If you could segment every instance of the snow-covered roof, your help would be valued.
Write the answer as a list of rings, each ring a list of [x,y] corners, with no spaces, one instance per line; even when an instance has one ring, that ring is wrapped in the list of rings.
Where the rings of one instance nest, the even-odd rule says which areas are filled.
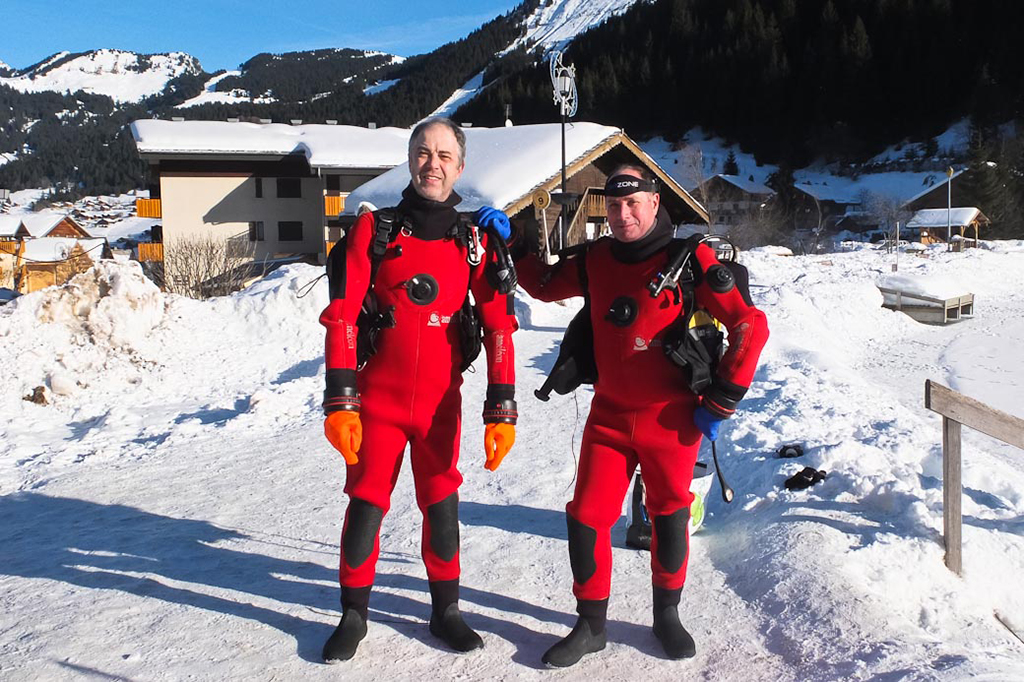
[[[48,234],[64,220],[69,217],[66,214],[53,212],[40,212],[36,213],[25,214],[20,217],[21,222],[25,227],[31,237],[37,238],[44,237]]]
[[[950,209],[942,208],[918,210],[907,224],[907,228],[936,228],[950,226],[957,227],[968,226],[977,220],[983,223],[989,222],[988,218],[976,207],[955,207]]]
[[[752,181],[736,175],[719,174],[718,177],[725,181],[750,194],[765,195],[774,195],[775,191],[763,184]]]
[[[306,124],[298,125],[218,121],[174,121],[147,119],[133,122],[130,126],[140,154],[197,155],[251,155],[255,156],[303,154],[313,168],[389,168],[406,162],[410,130],[390,127],[374,129],[344,125]]]
[[[465,168],[454,189],[463,199],[459,210],[473,210],[483,205],[489,205],[504,209],[549,179],[561,173],[561,124],[539,124],[496,128],[466,128],[467,148]],[[396,205],[410,180],[409,168],[403,163],[364,184],[351,193],[346,201],[346,212],[354,213],[360,202],[368,201],[378,207]],[[620,132],[618,128],[583,122],[566,125],[566,162],[568,166]]]
[[[21,224],[21,215],[0,215],[0,237],[14,237]]]
[[[43,238],[25,240],[23,256],[27,261],[42,262],[59,262],[67,259],[71,254],[76,244],[80,244],[87,257],[94,261],[99,259],[106,240],[101,238],[88,239],[60,238],[43,237]]]
[[[936,182],[930,185],[905,201],[904,206],[912,203],[923,196],[933,191],[937,186],[946,185],[946,180],[941,182]],[[955,170],[952,176],[947,176],[950,181],[956,179],[965,172],[966,172],[967,168],[962,168],[959,170]]]
[[[809,180],[805,180],[794,183],[793,187],[810,196],[820,201],[830,201],[840,204],[858,204],[862,202],[858,196],[859,192],[848,185],[842,186],[831,186],[825,182],[816,183]]]

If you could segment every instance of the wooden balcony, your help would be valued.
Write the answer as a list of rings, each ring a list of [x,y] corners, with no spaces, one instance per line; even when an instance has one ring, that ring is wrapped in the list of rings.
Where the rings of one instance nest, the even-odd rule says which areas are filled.
[[[140,242],[138,245],[138,259],[140,262],[155,261],[163,262],[164,258],[163,243],[158,243]]]
[[[324,195],[324,216],[334,217],[340,215],[344,209],[345,199],[344,197],[337,195]]]
[[[136,199],[136,212],[138,217],[145,218],[162,218],[161,207],[161,199],[140,199]]]
[[[19,241],[0,241],[0,253],[16,254],[20,243]]]

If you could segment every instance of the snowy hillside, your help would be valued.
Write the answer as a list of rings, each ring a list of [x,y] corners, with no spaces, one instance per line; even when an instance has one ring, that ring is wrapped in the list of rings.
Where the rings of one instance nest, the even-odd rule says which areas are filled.
[[[521,414],[517,443],[497,473],[484,471],[479,410],[485,391],[482,361],[466,376],[462,464],[463,612],[484,637],[485,649],[463,657],[446,651],[428,634],[429,598],[419,555],[419,519],[406,466],[382,530],[380,572],[370,604],[370,631],[355,660],[334,668],[318,663],[320,647],[337,620],[336,555],[344,505],[342,465],[322,436],[323,333],[316,319],[328,296],[318,268],[291,265],[242,293],[201,303],[161,293],[133,265],[105,263],[62,289],[43,290],[0,308],[0,362],[8,369],[0,396],[0,586],[0,679],[72,680],[85,676],[145,680],[304,679],[631,680],[1018,680],[1024,678],[1024,633],[1024,453],[964,429],[964,578],[957,578],[942,565],[941,419],[923,408],[923,381],[930,378],[1024,418],[1019,388],[1024,378],[1024,243],[991,243],[963,254],[900,255],[899,276],[950,281],[977,295],[975,317],[947,327],[926,326],[882,307],[876,281],[890,275],[894,257],[869,248],[821,257],[782,257],[767,249],[742,254],[773,332],[752,390],[720,439],[719,456],[738,499],[727,507],[713,489],[707,525],[695,536],[681,612],[698,645],[695,660],[665,661],[650,630],[649,556],[624,547],[622,522],[613,531],[615,567],[607,649],[563,673],[542,670],[539,657],[574,621],[563,517],[590,391],[541,403],[531,396],[555,358],[556,342],[578,305],[541,304],[524,296],[517,304],[516,363]],[[804,491],[786,491],[781,482],[806,465],[829,472],[826,480]],[[783,443],[802,443],[807,454],[796,460],[773,456]],[[43,385],[48,405],[21,399]]]
[[[639,0],[553,0],[543,3],[523,21],[522,34],[494,57],[498,57],[521,47],[531,50],[541,48],[545,55],[564,49],[578,35],[614,16],[624,12]],[[471,100],[483,91],[483,70],[452,93],[449,98],[432,112],[430,116],[450,116],[461,106]]]
[[[513,49],[526,44],[531,50],[540,47],[547,53],[563,49],[578,35],[614,16],[624,12],[639,0],[556,0],[549,2],[543,2],[524,22],[524,34],[508,48]]]
[[[7,77],[0,77],[0,83],[23,92],[55,91],[61,93],[73,93],[79,90],[89,93],[109,96],[117,102],[134,102],[163,91],[169,80],[182,75],[201,73],[202,69],[198,61],[190,55],[179,52],[165,54],[143,55],[114,49],[102,49],[74,55],[67,52],[58,53],[38,64],[23,70],[15,70]]]

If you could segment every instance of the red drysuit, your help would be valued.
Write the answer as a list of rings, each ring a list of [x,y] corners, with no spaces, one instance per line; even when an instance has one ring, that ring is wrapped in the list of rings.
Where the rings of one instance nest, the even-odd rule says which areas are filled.
[[[362,587],[372,585],[379,548],[379,522],[388,510],[405,448],[409,444],[418,505],[424,515],[422,552],[429,581],[451,581],[459,577],[457,491],[463,479],[457,468],[461,420],[461,347],[456,314],[471,288],[484,331],[483,344],[487,354],[488,402],[512,401],[514,380],[512,334],[517,327],[511,295],[499,295],[485,274],[491,254],[484,246],[483,261],[472,269],[467,260],[467,242],[449,229],[457,226],[457,214],[450,206],[434,205],[428,213],[413,214],[389,245],[371,282],[381,311],[393,306],[394,327],[381,329],[376,344],[378,351],[356,374],[357,318],[371,279],[371,245],[376,235],[374,214],[361,215],[346,237],[341,282],[332,282],[332,300],[319,319],[326,328],[326,359],[328,387],[325,409],[350,401],[359,410],[364,433],[358,463],[347,467],[345,491],[350,498],[342,536],[340,580],[343,587]],[[426,215],[431,225],[419,225],[414,218]],[[489,417],[485,407],[485,421],[504,421]]]
[[[653,299],[646,286],[668,265],[668,250],[665,245],[634,263],[615,255],[624,245],[608,237],[593,243],[580,254],[548,268],[535,258],[522,259],[516,264],[520,283],[533,297],[548,301],[589,294],[597,375],[590,414],[585,428],[574,496],[567,506],[570,556],[577,599],[600,600],[609,597],[611,573],[610,529],[619,518],[625,494],[638,463],[646,486],[646,504],[652,520],[651,575],[656,588],[677,589],[684,584],[688,554],[687,524],[692,496],[689,489],[701,438],[692,416],[700,400],[688,387],[681,370],[667,359],[661,348],[667,329],[688,312],[684,307],[694,305],[677,291],[666,290]],[[728,275],[723,276],[713,250],[702,243],[694,253],[698,281],[694,291],[697,302],[728,327],[729,347],[703,397],[705,408],[722,418],[729,416],[753,379],[758,357],[768,335],[765,315],[746,302]]]

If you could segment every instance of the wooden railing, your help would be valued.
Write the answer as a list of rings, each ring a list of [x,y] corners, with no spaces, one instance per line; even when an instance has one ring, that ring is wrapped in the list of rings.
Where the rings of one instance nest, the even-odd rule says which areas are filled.
[[[324,216],[339,216],[344,209],[344,197],[335,195],[324,195]]]
[[[161,199],[140,199],[136,199],[136,212],[138,217],[147,218],[162,218],[161,203]]]
[[[164,261],[164,251],[162,243],[139,242],[138,244],[139,262],[156,261]]]
[[[16,241],[0,241],[0,253],[16,254],[20,242]]]
[[[958,575],[962,575],[962,505],[961,428],[962,424],[1024,450],[1024,420],[1000,411],[939,384],[927,380],[925,386],[925,407],[942,415],[943,419],[943,494],[945,563],[949,569]]]
[[[577,203],[569,208],[572,214],[567,234],[575,237],[581,235],[580,241],[585,240],[585,226],[590,219],[598,217],[606,218],[607,212],[603,189],[588,187]],[[576,243],[571,240],[570,243]]]

